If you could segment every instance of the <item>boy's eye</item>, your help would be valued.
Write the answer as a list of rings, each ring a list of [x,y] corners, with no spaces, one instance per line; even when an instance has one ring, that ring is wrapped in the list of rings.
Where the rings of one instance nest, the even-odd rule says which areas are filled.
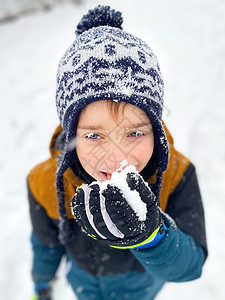
[[[94,133],[90,133],[86,134],[85,138],[95,140],[99,139],[102,137],[98,134]]]
[[[129,134],[130,137],[138,137],[143,136],[146,134],[144,132],[140,131],[136,131]]]

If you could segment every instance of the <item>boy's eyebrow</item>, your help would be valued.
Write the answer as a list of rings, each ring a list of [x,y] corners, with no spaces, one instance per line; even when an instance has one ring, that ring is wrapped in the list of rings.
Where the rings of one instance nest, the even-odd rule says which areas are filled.
[[[129,125],[124,126],[123,124],[123,127],[126,127],[128,129],[139,128],[145,126],[149,126],[153,127],[152,126],[151,122],[143,122],[141,123],[135,123],[137,124],[132,123]],[[89,130],[103,130],[104,128],[100,125],[81,125],[77,127],[78,129]]]
[[[142,127],[147,126],[151,126],[152,128],[152,126],[151,122],[141,122],[143,123],[138,123],[134,124],[136,123],[132,123],[129,125],[124,127],[127,127],[129,129]]]
[[[100,125],[82,125],[77,127],[78,129],[93,130],[97,130],[102,129],[104,128]]]

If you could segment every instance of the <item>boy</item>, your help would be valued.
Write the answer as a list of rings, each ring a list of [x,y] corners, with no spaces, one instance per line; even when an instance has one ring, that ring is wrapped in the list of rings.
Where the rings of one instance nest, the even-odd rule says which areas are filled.
[[[153,299],[166,281],[178,282],[192,280],[200,277],[203,265],[207,255],[203,206],[194,167],[188,159],[174,149],[172,137],[162,121],[163,97],[163,81],[156,56],[144,42],[122,30],[122,18],[120,13],[103,6],[99,6],[83,17],[77,28],[77,38],[67,51],[60,62],[57,75],[56,105],[61,125],[56,130],[50,144],[51,157],[46,161],[38,165],[29,173],[28,180],[30,210],[33,229],[32,242],[34,255],[32,273],[35,286],[35,299],[51,299],[51,282],[55,275],[62,256],[66,256],[70,267],[67,277],[78,299]]]

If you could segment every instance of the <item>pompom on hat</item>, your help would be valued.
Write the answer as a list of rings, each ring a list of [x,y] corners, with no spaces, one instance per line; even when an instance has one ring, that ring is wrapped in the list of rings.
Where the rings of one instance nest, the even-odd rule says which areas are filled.
[[[95,101],[102,100],[106,100],[123,101],[135,105],[144,111],[149,117],[153,125],[155,140],[155,147],[157,150],[157,180],[154,191],[158,200],[161,184],[163,172],[166,170],[168,162],[168,146],[162,122],[164,86],[162,77],[157,59],[150,47],[142,40],[126,32],[122,28],[123,21],[121,13],[111,9],[109,6],[99,6],[92,10],[89,10],[87,15],[83,16],[77,27],[76,33],[77,37],[76,39],[63,56],[59,64],[57,75],[56,106],[58,115],[65,134],[66,140],[65,147],[61,154],[58,162],[57,179],[57,186],[59,206],[60,222],[60,240],[64,243],[69,240],[71,234],[64,203],[63,190],[63,173],[74,164],[78,161],[75,148],[71,150],[70,143],[75,137],[78,120],[81,112],[87,105]]]

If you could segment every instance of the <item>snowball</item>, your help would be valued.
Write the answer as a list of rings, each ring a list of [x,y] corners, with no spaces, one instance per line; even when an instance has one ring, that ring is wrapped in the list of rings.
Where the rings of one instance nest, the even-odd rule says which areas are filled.
[[[128,172],[129,173],[135,173],[138,177],[138,173],[135,167],[136,166],[131,165],[127,166],[124,170],[123,168],[127,163],[126,159],[122,162],[121,163],[121,167],[114,172],[113,171],[112,176],[110,180],[107,180],[103,182],[97,182],[100,188],[100,192],[102,193],[107,187],[109,185],[118,187],[121,191],[124,197],[139,219],[140,221],[144,221],[146,220],[147,210],[147,204],[142,201],[140,196],[138,192],[135,190],[131,190],[126,180]]]

